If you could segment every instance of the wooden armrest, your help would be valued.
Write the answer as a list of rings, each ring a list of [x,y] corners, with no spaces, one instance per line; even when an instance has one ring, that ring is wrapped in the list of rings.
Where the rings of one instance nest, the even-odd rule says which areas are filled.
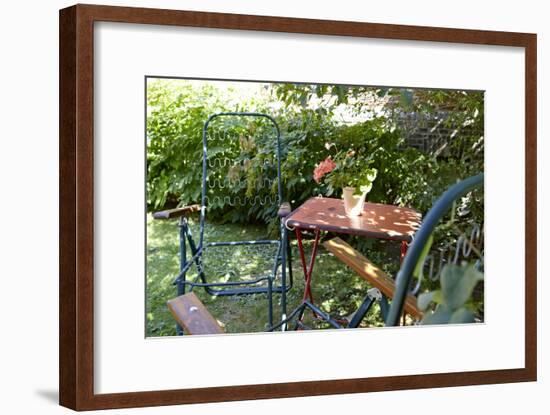
[[[281,218],[283,218],[289,215],[291,212],[292,211],[291,206],[289,202],[283,202],[279,207],[278,212],[278,216]]]
[[[200,211],[201,206],[197,204],[186,206],[183,207],[166,210],[153,213],[153,219],[171,219],[189,215],[189,214],[194,213]]]

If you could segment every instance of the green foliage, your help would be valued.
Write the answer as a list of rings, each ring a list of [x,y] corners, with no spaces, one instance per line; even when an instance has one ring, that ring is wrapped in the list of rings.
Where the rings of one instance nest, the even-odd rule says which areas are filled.
[[[147,93],[148,106],[147,127],[147,203],[150,209],[159,209],[167,204],[174,204],[179,201],[182,205],[198,201],[200,197],[202,146],[202,137],[201,133],[204,122],[212,113],[226,109],[226,103],[213,87],[208,86],[198,89],[184,83],[157,80],[148,82]]]
[[[464,263],[460,265],[450,264],[445,265],[441,274],[441,289],[421,294],[418,298],[418,306],[420,310],[425,311],[432,303],[436,303],[436,308],[427,312],[422,320],[422,324],[449,324],[472,323],[475,321],[475,314],[476,310],[471,297],[475,287],[481,281],[483,281],[483,273],[478,270],[474,264]]]
[[[428,116],[437,117],[441,122],[442,126],[452,130],[452,134],[460,139],[445,141],[440,147],[433,149],[435,155],[454,159],[463,165],[461,169],[469,176],[483,170],[484,135],[484,93],[480,91],[426,90],[417,90],[415,94],[413,110]]]
[[[200,202],[202,165],[202,127],[209,115],[221,111],[264,111],[275,117],[281,129],[283,199],[297,206],[314,195],[341,197],[341,188],[354,180],[356,185],[370,185],[372,173],[377,172],[368,197],[369,201],[411,206],[425,213],[443,191],[458,180],[483,170],[483,125],[483,92],[413,90],[397,88],[351,87],[338,85],[274,84],[265,87],[265,93],[244,98],[205,82],[200,86],[180,81],[157,80],[148,82],[147,153],[147,202],[149,211],[166,207]],[[230,153],[235,160],[250,159],[245,165],[215,172],[218,176],[239,179],[239,186],[230,186],[218,193],[220,197],[209,204],[209,219],[225,222],[250,222],[269,223],[278,207],[270,203],[259,206],[230,206],[225,196],[235,197],[272,196],[274,189],[257,189],[254,184],[264,177],[263,166],[271,147],[255,135],[252,151],[244,151],[221,140],[209,143],[209,152],[215,156]],[[448,141],[445,148],[430,152],[423,152],[406,145],[403,133],[398,127],[396,114],[405,111],[414,111],[430,116],[438,116],[443,110],[448,115],[440,122],[456,130],[457,139]],[[312,179],[315,166],[329,156],[342,161],[342,168],[337,169],[330,179],[318,184]],[[483,197],[468,200],[467,210],[475,217],[483,218]],[[340,122],[337,115],[344,109],[361,120],[350,124]],[[384,103],[384,111],[375,113],[372,109],[373,99]],[[228,125],[227,130],[238,136],[237,127]],[[268,162],[274,167],[273,158]]]
[[[365,160],[358,156],[354,150],[340,151],[333,159],[329,156],[316,167],[314,171],[314,180],[319,184],[325,175],[325,181],[327,184],[328,194],[331,195],[336,190],[340,190],[346,187],[351,187],[360,193],[367,193],[372,189],[373,183],[377,175],[377,170],[374,168],[369,168]]]
[[[420,210],[430,207],[436,197],[440,194],[439,189],[432,189],[431,177],[437,176],[437,162],[429,156],[413,148],[405,148],[403,139],[398,130],[392,129],[388,119],[379,117],[353,125],[337,125],[331,124],[312,110],[305,110],[301,117],[294,118],[286,127],[284,145],[286,158],[282,165],[285,191],[288,199],[297,205],[313,195],[322,194],[326,196],[340,197],[342,188],[355,180],[360,181],[367,178],[365,185],[372,181],[372,176],[375,170],[377,175],[370,192],[369,201],[406,205],[413,205]],[[329,175],[329,179],[318,184],[313,180],[313,173],[317,164],[329,156],[334,157],[337,162],[341,160],[341,170],[337,169]],[[351,152],[354,157],[345,157]]]

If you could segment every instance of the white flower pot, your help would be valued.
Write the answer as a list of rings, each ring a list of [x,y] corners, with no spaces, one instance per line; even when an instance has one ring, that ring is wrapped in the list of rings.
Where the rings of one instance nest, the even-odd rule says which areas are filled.
[[[354,195],[355,188],[351,187],[343,187],[343,193],[344,205],[346,214],[350,216],[359,216],[362,214],[367,193],[367,191],[360,195]]]

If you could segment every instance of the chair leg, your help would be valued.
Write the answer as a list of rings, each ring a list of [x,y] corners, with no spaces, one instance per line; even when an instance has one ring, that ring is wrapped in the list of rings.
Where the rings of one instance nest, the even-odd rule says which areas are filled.
[[[287,302],[286,293],[286,263],[288,255],[287,247],[288,245],[288,237],[285,226],[281,224],[281,245],[282,243],[281,252],[281,319],[283,322],[286,318],[286,300]],[[283,325],[280,330],[284,331],[285,327]]]
[[[348,328],[357,328],[361,322],[372,306],[375,300],[370,294],[367,294],[360,306],[355,313],[353,317],[349,323]]]
[[[185,285],[182,281],[178,281],[177,286],[177,295],[178,297],[185,294]],[[184,335],[184,331],[182,327],[177,323],[176,324],[176,332],[177,336],[179,336]],[[182,276],[183,281],[185,281],[185,275]]]
[[[268,278],[267,283],[268,281],[268,290],[267,294],[268,298],[268,323],[269,327],[273,327],[273,300],[272,285],[273,283],[272,278]]]
[[[286,252],[288,264],[289,284],[290,287],[292,287],[293,283],[292,259],[291,250],[290,238],[288,232],[286,232],[286,246],[287,252]]]
[[[180,267],[180,271],[184,269],[187,264],[187,253],[186,240],[188,233],[188,227],[187,220],[182,216],[179,220],[178,227],[179,225],[179,245]],[[177,295],[178,297],[185,294],[186,284],[185,285],[186,276],[185,272],[181,277],[177,284]],[[176,333],[179,337],[184,334],[183,328],[178,324],[176,324]]]
[[[387,298],[385,295],[382,295],[382,297],[380,301],[380,306],[382,317],[385,323],[389,310],[389,306]]]

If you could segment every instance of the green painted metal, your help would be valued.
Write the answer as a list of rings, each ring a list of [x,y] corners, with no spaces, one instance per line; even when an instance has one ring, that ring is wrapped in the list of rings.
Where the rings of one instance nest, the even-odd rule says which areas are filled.
[[[415,233],[413,242],[408,250],[396,279],[396,288],[387,318],[385,322],[386,326],[395,326],[399,324],[399,319],[402,314],[405,299],[413,277],[413,273],[421,257],[422,252],[424,248],[435,228],[452,207],[455,201],[467,193],[479,187],[483,186],[484,180],[484,173],[468,178],[450,187],[436,202],[425,217],[419,230]]]
[[[204,241],[204,230],[206,222],[207,196],[208,150],[208,144],[207,135],[209,126],[214,119],[224,117],[257,117],[267,119],[273,126],[275,132],[277,164],[277,202],[279,207],[283,201],[281,170],[281,136],[279,127],[274,118],[266,114],[253,112],[224,112],[211,115],[205,122],[202,133],[203,145],[201,207],[200,216],[199,239],[197,245],[185,219],[180,220],[180,270],[174,281],[177,288],[178,295],[184,294],[188,286],[190,291],[195,287],[204,288],[210,295],[225,296],[266,293],[268,304],[268,326],[273,327],[273,293],[282,293],[281,312],[284,317],[286,310],[286,294],[292,287],[293,281],[290,250],[286,228],[281,224],[280,238],[276,240],[255,240],[232,242],[214,242],[208,243]],[[244,281],[209,282],[202,263],[202,257],[206,247],[213,248],[223,246],[254,245],[264,245],[267,244],[277,244],[277,251],[271,275]],[[198,275],[196,280],[190,281],[186,279],[187,272],[193,265],[197,266]],[[278,285],[274,285],[278,267],[281,267],[281,281]],[[250,287],[266,280],[267,287]],[[187,243],[192,257],[187,259]],[[178,335],[182,329],[178,327]],[[288,268],[288,282],[287,279],[287,266]]]

